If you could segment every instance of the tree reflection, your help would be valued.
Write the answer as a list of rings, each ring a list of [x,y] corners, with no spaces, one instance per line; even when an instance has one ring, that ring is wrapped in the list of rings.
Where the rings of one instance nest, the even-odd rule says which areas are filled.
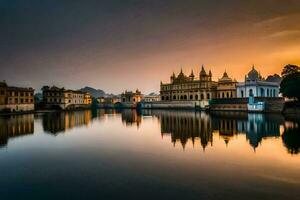
[[[300,132],[299,123],[295,122],[291,122],[290,126],[288,127],[285,126],[285,129],[282,135],[282,140],[284,145],[287,149],[288,152],[292,154],[298,154],[300,150]]]

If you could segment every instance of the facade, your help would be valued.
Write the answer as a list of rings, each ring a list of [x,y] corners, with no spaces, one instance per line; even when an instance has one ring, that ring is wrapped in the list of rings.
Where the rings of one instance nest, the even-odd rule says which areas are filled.
[[[55,107],[63,109],[73,108],[80,107],[85,107],[91,104],[92,103],[92,99],[90,94],[81,91],[67,90],[64,88],[59,88],[55,86],[51,87],[47,86],[42,87],[43,95],[43,103],[48,106],[51,107]]]
[[[122,103],[127,104],[135,104],[141,101],[143,97],[143,96],[139,90],[137,89],[135,92],[129,91],[126,90],[125,92],[121,94],[121,97]]]
[[[155,102],[160,100],[160,99],[159,95],[153,94],[149,95],[145,95],[142,100],[144,102]]]
[[[181,71],[177,77],[174,73],[170,78],[170,83],[161,83],[160,88],[160,100],[168,102],[175,101],[200,101],[198,100],[207,101],[216,97],[217,82],[212,81],[212,75],[211,71],[207,74],[203,66],[202,67],[199,78],[195,78],[193,70],[189,76],[187,76]]]
[[[279,95],[279,89],[280,83],[277,81],[272,82],[274,81],[265,80],[255,68],[254,66],[253,66],[251,71],[245,76],[245,81],[237,84],[237,97],[240,98],[247,98],[251,96],[256,97],[278,97]]]
[[[217,98],[236,98],[236,86],[237,82],[234,78],[234,80],[228,76],[227,72],[225,71],[222,78],[218,80],[217,93],[216,99]]]
[[[0,83],[0,111],[15,112],[30,111],[34,110],[34,89],[30,88],[25,88],[8,86],[5,81],[1,82]]]

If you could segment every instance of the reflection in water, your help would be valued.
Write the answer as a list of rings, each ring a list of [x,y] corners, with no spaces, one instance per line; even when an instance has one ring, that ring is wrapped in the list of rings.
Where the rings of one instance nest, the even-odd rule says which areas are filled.
[[[119,113],[121,113],[122,120],[125,124],[127,126],[131,126],[136,125],[138,129],[141,123],[142,118],[141,113],[136,110],[125,109],[123,110],[118,110]]]
[[[213,146],[213,135],[218,134],[228,146],[231,139],[240,135],[245,135],[247,140],[251,146],[255,149],[260,145],[263,139],[272,138],[282,138],[283,143],[289,153],[294,154],[299,153],[300,147],[300,137],[299,120],[291,119],[285,120],[282,115],[269,115],[249,113],[227,112],[217,112],[210,114],[202,112],[183,111],[161,110],[144,110],[141,112],[134,110],[127,109],[123,110],[104,109],[98,110],[87,110],[49,113],[36,116],[42,118],[42,124],[45,132],[55,135],[65,132],[74,128],[88,125],[94,120],[102,121],[108,116],[120,116],[122,121],[125,126],[135,126],[139,128],[143,121],[143,117],[150,116],[159,120],[162,137],[170,135],[172,144],[180,143],[184,149],[189,139],[195,146],[195,141],[200,141],[200,144],[204,150],[209,145]],[[22,135],[33,134],[34,130],[34,115],[20,115],[5,117],[0,117],[0,145],[6,145],[9,138]]]
[[[9,138],[11,138],[32,134],[34,133],[34,115],[32,114],[25,114],[27,115],[22,115],[4,116],[0,116],[0,147],[3,146],[7,145]]]
[[[203,149],[209,144],[212,144],[212,132],[213,130],[211,121],[210,116],[204,113],[196,112],[187,112],[165,111],[157,111],[152,114],[158,117],[161,124],[161,132],[162,136],[169,134],[171,135],[171,139],[174,146],[178,142],[180,142],[184,148],[188,140],[191,139],[194,145],[196,139],[199,138]]]
[[[221,113],[214,113],[212,119],[214,123],[214,129],[219,131],[219,135],[223,137],[227,145],[229,141],[234,135],[242,134],[246,134],[246,137],[250,144],[254,149],[261,143],[262,139],[270,137],[280,137],[280,127],[284,122],[283,116],[273,115],[269,115],[250,113],[225,113],[219,112]]]
[[[289,153],[298,153],[300,145],[300,134],[299,127],[297,122],[292,122],[294,123],[293,127],[287,128],[284,119],[282,115],[260,114],[255,113],[221,112],[212,113],[211,115],[204,113],[184,111],[186,112],[168,111],[163,110],[159,111],[146,111],[144,115],[150,115],[155,116],[159,119],[161,126],[161,132],[162,136],[169,134],[171,135],[171,140],[174,145],[179,141],[184,148],[188,140],[192,140],[193,145],[196,139],[200,139],[202,148],[205,149],[208,144],[213,145],[213,134],[219,134],[220,137],[223,138],[227,146],[232,138],[241,134],[245,134],[249,143],[254,149],[258,147],[263,139],[272,138],[279,138],[281,134],[280,127],[284,126],[284,132],[282,136],[283,141]]]
[[[91,110],[85,110],[83,111],[74,111],[62,112],[48,113],[43,116],[43,127],[45,132],[50,133],[55,135],[57,134],[73,128],[82,126],[87,125],[91,122],[92,117],[92,113]]]
[[[289,153],[294,154],[298,154],[300,150],[300,130],[299,123],[291,121],[289,121],[285,123],[285,127],[284,131],[282,135],[282,139],[285,146],[288,150]]]

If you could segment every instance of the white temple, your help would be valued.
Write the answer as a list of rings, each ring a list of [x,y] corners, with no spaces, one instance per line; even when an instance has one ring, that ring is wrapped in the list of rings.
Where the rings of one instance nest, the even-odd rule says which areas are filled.
[[[278,97],[279,93],[279,87],[280,83],[278,82],[274,82],[265,80],[260,74],[253,66],[252,69],[245,78],[245,81],[237,84],[237,96],[238,98],[257,97]]]

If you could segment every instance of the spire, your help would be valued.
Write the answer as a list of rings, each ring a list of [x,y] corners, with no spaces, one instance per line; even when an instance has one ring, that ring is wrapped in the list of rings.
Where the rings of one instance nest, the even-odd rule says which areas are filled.
[[[190,77],[194,77],[194,73],[192,69],[190,76]]]
[[[210,69],[209,72],[209,76],[212,76],[212,73]]]
[[[207,75],[205,69],[204,70],[204,65],[202,65],[200,73],[200,76],[206,76]]]
[[[226,68],[223,74],[223,78],[226,77],[228,77],[228,75],[226,71]]]

